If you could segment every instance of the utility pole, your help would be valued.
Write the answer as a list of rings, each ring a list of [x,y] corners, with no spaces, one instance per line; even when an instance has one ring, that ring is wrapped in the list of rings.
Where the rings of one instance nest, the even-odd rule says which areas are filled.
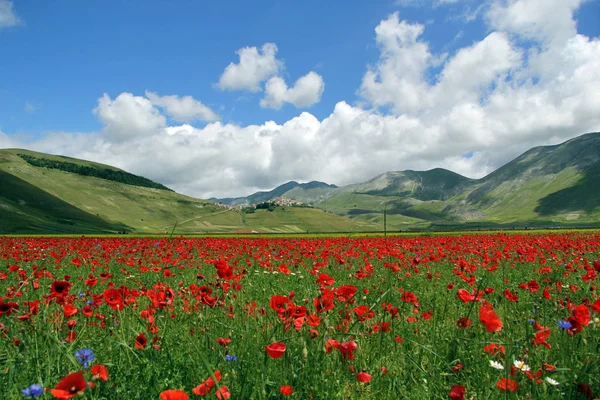
[[[387,207],[387,203],[384,207],[384,217],[383,221],[384,225],[384,238],[387,238],[387,212],[386,214]]]

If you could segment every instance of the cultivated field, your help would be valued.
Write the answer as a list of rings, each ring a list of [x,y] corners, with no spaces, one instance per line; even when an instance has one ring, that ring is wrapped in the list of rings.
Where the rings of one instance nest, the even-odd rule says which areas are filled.
[[[401,399],[586,399],[600,396],[600,301],[597,284],[600,267],[600,234],[571,232],[559,234],[486,234],[457,236],[286,238],[96,238],[0,237],[0,398],[5,399],[39,398],[138,399],[182,399],[203,397],[225,399]]]

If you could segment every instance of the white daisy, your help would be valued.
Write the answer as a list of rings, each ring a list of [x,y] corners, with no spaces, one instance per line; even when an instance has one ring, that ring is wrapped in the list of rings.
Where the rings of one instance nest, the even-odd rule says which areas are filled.
[[[558,382],[553,379],[549,377],[546,377],[545,379],[547,383],[549,383],[551,385],[555,386],[559,385],[559,382]]]
[[[490,366],[495,369],[500,370],[504,370],[504,366],[500,363],[496,361],[490,360]]]
[[[515,360],[514,362],[514,366],[518,369],[524,372],[526,372],[530,371],[530,367],[523,362],[524,361],[519,361]]]

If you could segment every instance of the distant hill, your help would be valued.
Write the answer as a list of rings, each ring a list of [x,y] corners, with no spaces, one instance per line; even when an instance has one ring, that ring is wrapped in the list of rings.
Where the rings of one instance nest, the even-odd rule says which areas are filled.
[[[294,232],[355,231],[374,230],[375,225],[354,220],[318,209],[309,208],[279,207],[273,212],[260,210],[250,216],[235,210],[229,209],[209,201],[182,195],[146,178],[134,175],[110,166],[77,159],[17,149],[0,149],[0,234],[17,233],[29,234],[38,233],[61,233],[90,234],[126,232],[131,233],[169,233],[175,228],[175,233],[228,233],[241,231],[248,232]]]
[[[388,229],[489,227],[530,226],[600,226],[600,133],[588,133],[558,145],[533,148],[482,179],[471,179],[447,170],[438,168],[427,171],[389,171],[364,182],[340,187],[302,188],[295,186],[280,196],[301,201],[322,209],[363,222],[373,223],[383,227],[383,211],[387,214]]]
[[[306,190],[313,190],[337,188],[338,186],[316,181],[301,184],[295,181],[291,181],[277,187],[270,191],[260,191],[246,197],[230,198],[214,198],[208,199],[219,203],[234,206],[240,205],[247,206],[258,204],[283,196],[287,193],[295,189]]]
[[[484,178],[471,179],[441,168],[424,171],[389,171],[364,182],[339,187],[318,181],[303,183],[290,181],[270,191],[257,192],[246,197],[204,200],[182,195],[146,178],[134,175],[110,166],[87,161],[17,149],[0,149],[0,233],[166,233],[175,229],[175,233],[278,232],[350,232],[382,230],[385,211],[388,230],[488,228],[537,226],[541,227],[600,226],[600,133],[588,133],[558,145],[537,147],[529,150]],[[273,209],[243,210],[230,205],[250,206],[277,198],[286,198],[308,204],[313,207],[280,206]]]

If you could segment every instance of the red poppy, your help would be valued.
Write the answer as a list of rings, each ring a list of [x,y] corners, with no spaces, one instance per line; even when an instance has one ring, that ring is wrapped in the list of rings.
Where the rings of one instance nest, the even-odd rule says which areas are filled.
[[[160,393],[160,400],[188,400],[189,396],[184,391],[178,390],[167,390]]]
[[[460,328],[468,328],[471,324],[471,320],[467,318],[463,317],[457,321],[457,326]]]
[[[94,377],[94,378],[99,379],[106,381],[108,380],[108,370],[106,366],[99,364],[91,367],[91,372]]]
[[[486,326],[486,331],[491,332],[497,332],[501,330],[503,325],[502,321],[500,319],[497,315],[493,310],[492,305],[488,303],[480,306],[480,317],[479,315],[480,321]]]
[[[228,388],[226,387],[228,386],[222,386],[217,390],[216,394],[215,392],[217,398],[220,400],[226,400],[230,399],[230,393]]]
[[[51,286],[51,295],[58,297],[66,296],[68,293],[71,286],[71,283],[67,281],[54,281]]]
[[[283,343],[277,342],[269,345],[265,347],[265,349],[268,355],[272,358],[276,359],[282,357],[284,354],[286,349],[286,345]]]
[[[517,390],[518,388],[518,383],[512,379],[502,378],[497,383],[496,387],[501,390],[506,391],[513,392]]]
[[[279,295],[273,295],[270,300],[270,307],[275,311],[278,313],[282,313],[286,311],[286,306],[289,302],[289,301],[288,297]]]
[[[63,307],[63,313],[66,318],[68,318],[76,314],[79,310],[71,304],[65,304]]]
[[[18,304],[13,302],[9,302],[5,303],[0,300],[0,316],[4,315],[9,316],[10,316],[13,311],[18,309],[19,305]]]
[[[493,343],[490,344],[485,346],[484,345],[483,350],[486,352],[492,355],[494,355],[498,353],[500,353],[504,354],[505,352],[505,348],[504,346]]]
[[[460,300],[464,303],[470,302],[475,300],[475,296],[464,289],[460,289],[457,291],[457,295]]]
[[[456,384],[450,389],[449,396],[451,400],[464,400],[464,393],[466,388],[463,386]]]
[[[144,333],[140,333],[135,339],[135,347],[139,349],[143,349],[145,348],[147,343],[147,339]]]
[[[591,307],[596,313],[600,314],[600,298],[598,298]]]
[[[590,321],[591,315],[590,317],[590,312],[587,307],[583,304],[582,304],[578,306],[573,310],[573,316],[577,321],[580,324],[584,326],[588,326]]]
[[[594,395],[589,384],[588,384],[584,382],[580,382],[577,386],[577,392],[581,393],[585,398],[592,399],[594,398]]]
[[[212,376],[202,382],[201,384],[194,388],[192,392],[196,395],[201,396],[207,395],[212,389],[215,385],[215,382]],[[222,378],[222,375],[219,369],[214,372],[214,377],[216,378],[217,382],[220,382]]]
[[[293,390],[292,386],[288,385],[286,385],[280,387],[280,393],[284,396],[290,396],[292,393],[293,395]]]
[[[107,305],[109,305],[112,309],[117,310],[122,310],[124,307],[124,303],[123,298],[119,290],[112,289],[108,289],[103,292],[103,297]]]
[[[373,377],[369,374],[365,372],[359,372],[356,377],[356,378],[359,382],[366,383],[370,382],[372,378]]]
[[[62,400],[69,399],[75,396],[86,389],[87,385],[82,372],[77,372],[69,375],[62,380],[57,384],[55,388],[51,389],[51,394],[56,398]]]

